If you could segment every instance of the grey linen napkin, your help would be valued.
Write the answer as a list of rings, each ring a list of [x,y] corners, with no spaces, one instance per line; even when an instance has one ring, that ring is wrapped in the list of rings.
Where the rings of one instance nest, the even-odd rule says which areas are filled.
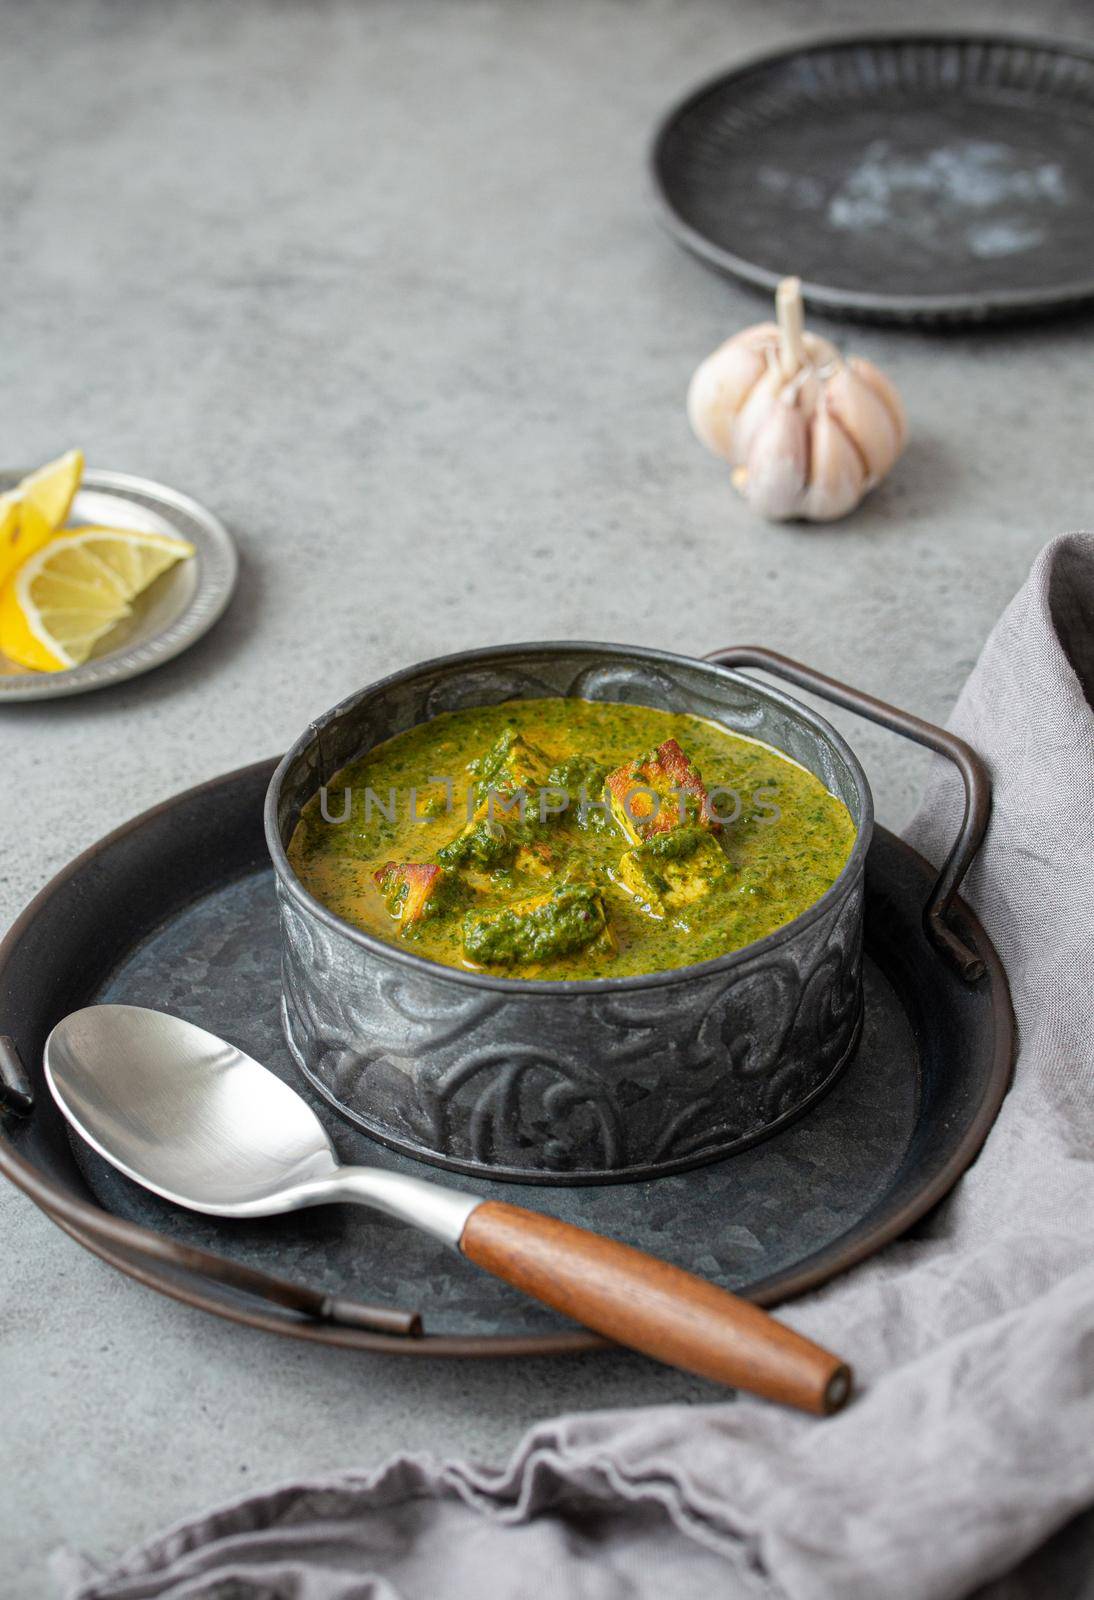
[[[1016,1080],[980,1159],[920,1233],[784,1312],[792,1324],[855,1360],[861,1395],[841,1416],[819,1423],[747,1398],[731,1403],[568,1416],[537,1425],[502,1472],[400,1457],[376,1473],[279,1487],[182,1524],[133,1551],[107,1573],[69,1570],[69,1600],[260,1597],[265,1600],[586,1595],[590,1600],[747,1592],[805,1600],[945,1600],[1007,1571],[1094,1498],[1094,536],[1073,536],[1050,543],[991,636],[950,721],[990,762],[996,791],[990,835],[966,889],[1008,965],[1022,1038]],[[948,771],[933,774],[911,838],[926,855],[940,860],[955,825],[960,800]]]

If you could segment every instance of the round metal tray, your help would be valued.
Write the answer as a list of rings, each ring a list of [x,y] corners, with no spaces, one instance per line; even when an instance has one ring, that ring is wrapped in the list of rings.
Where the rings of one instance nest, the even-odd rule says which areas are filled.
[[[1094,53],[1081,45],[1042,39],[962,32],[871,36],[824,40],[745,63],[702,85],[673,107],[657,130],[649,160],[663,221],[682,245],[724,274],[770,289],[786,274],[800,275],[808,304],[835,316],[912,323],[981,321],[1062,311],[1094,298],[1089,219],[1094,202]]]
[[[280,1033],[277,919],[262,827],[262,800],[275,764],[269,760],[195,788],[127,823],[65,868],[23,914],[0,947],[0,1083],[7,1106],[0,1145],[0,1169],[85,1247],[158,1291],[252,1326],[330,1344],[429,1355],[485,1356],[571,1353],[605,1343],[477,1270],[433,1240],[357,1207],[330,1207],[263,1222],[233,1223],[189,1213],[148,1195],[72,1138],[43,1084],[40,1052],[49,1029],[68,1010],[98,1000],[125,1000],[172,1010],[228,1036],[303,1090]],[[985,975],[970,983],[924,933],[922,912],[935,880],[931,867],[896,837],[879,829],[866,868],[866,1017],[860,1050],[837,1085],[808,1115],[756,1147],[694,1172],[590,1188],[520,1188],[520,1202],[625,1239],[767,1305],[800,1293],[855,1265],[904,1232],[947,1192],[979,1150],[1005,1093],[1012,1065],[1013,1027],[1006,976],[983,929],[959,900],[949,911],[954,929],[984,962]],[[431,1171],[371,1140],[312,1096],[343,1157],[407,1171]],[[510,1185],[464,1178],[464,1187],[486,1196],[513,1198]]]

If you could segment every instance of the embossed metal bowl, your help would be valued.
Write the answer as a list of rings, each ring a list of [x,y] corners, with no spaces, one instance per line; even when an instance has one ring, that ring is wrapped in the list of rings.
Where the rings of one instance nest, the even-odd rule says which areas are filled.
[[[664,1173],[706,1162],[758,1140],[803,1111],[831,1084],[854,1050],[860,1028],[863,873],[874,818],[866,774],[848,745],[822,718],[787,695],[714,664],[638,647],[581,643],[508,645],[441,658],[394,674],[345,700],[310,725],[277,768],[266,801],[266,833],[277,879],[281,923],[284,1031],[293,1056],[311,1083],[343,1114],[388,1144],[443,1167],[526,1182],[603,1182]],[[797,919],[740,951],[685,968],[617,979],[533,981],[448,968],[349,925],[306,892],[284,851],[305,803],[346,764],[382,741],[445,711],[515,699],[559,696],[633,703],[702,715],[777,748],[816,774],[848,807],[858,831],[851,855],[835,884]]]

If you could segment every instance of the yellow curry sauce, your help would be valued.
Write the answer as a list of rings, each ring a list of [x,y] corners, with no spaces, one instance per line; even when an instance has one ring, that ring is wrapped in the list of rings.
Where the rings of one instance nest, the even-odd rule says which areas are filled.
[[[774,750],[697,716],[617,703],[546,698],[446,713],[384,742],[350,765],[306,806],[288,847],[289,860],[305,888],[347,922],[445,965],[535,979],[596,978],[641,974],[688,965],[739,949],[793,919],[831,887],[850,854],[856,830],[847,809],[815,776]]]

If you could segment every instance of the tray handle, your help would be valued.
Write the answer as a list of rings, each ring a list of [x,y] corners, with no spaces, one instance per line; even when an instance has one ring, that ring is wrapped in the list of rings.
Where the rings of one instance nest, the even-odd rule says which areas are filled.
[[[14,1041],[8,1035],[0,1035],[0,1108],[22,1116],[29,1115],[34,1108],[34,1096],[29,1079]]]
[[[348,1327],[417,1338],[424,1333],[420,1312],[363,1303],[280,1278],[235,1260],[171,1238],[92,1207],[59,1189],[50,1192],[35,1169],[0,1131],[0,1174],[16,1184],[59,1226],[86,1247],[98,1249],[108,1261],[126,1271],[125,1261],[137,1265],[136,1276],[140,1277],[139,1263],[154,1261],[187,1275],[221,1282],[240,1293],[317,1320]],[[0,1129],[6,1113],[27,1116],[34,1110],[34,1094],[17,1045],[8,1035],[0,1035]]]
[[[983,960],[946,921],[960,886],[982,842],[991,812],[991,780],[985,763],[969,745],[954,734],[779,653],[757,646],[739,646],[711,652],[704,659],[727,668],[757,668],[787,681],[948,758],[959,771],[964,787],[964,813],[959,833],[941,869],[924,911],[924,928],[931,941],[971,984],[982,976],[985,969]]]

